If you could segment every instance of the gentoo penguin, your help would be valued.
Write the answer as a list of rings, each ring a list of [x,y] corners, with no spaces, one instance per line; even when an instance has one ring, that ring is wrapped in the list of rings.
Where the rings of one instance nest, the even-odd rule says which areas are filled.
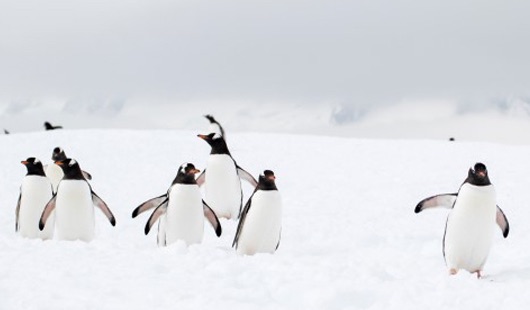
[[[182,240],[188,245],[202,242],[204,230],[204,218],[206,217],[213,227],[218,237],[222,234],[222,229],[218,219],[214,212],[202,199],[200,190],[195,179],[195,174],[200,172],[192,163],[184,163],[179,168],[176,176],[166,194],[151,199],[143,203],[133,211],[132,216],[134,218],[139,214],[145,211],[156,207],[149,219],[145,227],[145,234],[147,235],[155,221],[160,218],[158,230],[158,246],[166,246],[178,240]]]
[[[60,126],[55,126],[48,122],[45,122],[44,124],[45,130],[50,130],[61,129],[64,127]]]
[[[246,204],[241,215],[237,230],[232,246],[235,246],[238,254],[247,255],[252,255],[256,253],[274,253],[279,246],[281,234],[282,200],[275,183],[275,174],[270,170],[265,170],[263,175],[260,175],[258,184],[253,194]]]
[[[55,224],[57,240],[80,240],[88,242],[94,238],[95,224],[94,205],[100,208],[109,220],[112,226],[115,226],[116,222],[115,218],[106,204],[92,189],[90,185],[83,175],[79,165],[74,159],[68,158],[67,159],[55,162],[63,169],[64,177],[60,182],[56,193],[53,197],[47,204],[40,218],[39,227],[41,230],[45,228],[50,214],[54,209],[56,215]]]
[[[45,174],[50,180],[52,184],[53,188],[53,192],[56,193],[58,184],[64,176],[63,169],[59,165],[55,163],[67,159],[67,157],[64,151],[61,147],[55,147],[52,153],[52,157],[53,163],[49,164],[45,166]],[[82,170],[83,175],[87,180],[91,180],[92,176],[88,173]]]
[[[223,137],[217,133],[211,133],[208,135],[197,135],[211,146],[211,149],[206,168],[197,179],[199,186],[205,185],[205,200],[212,208],[219,217],[230,219],[235,219],[239,217],[242,207],[242,202],[243,196],[240,177],[249,182],[253,187],[257,186],[257,182],[252,175],[237,165],[230,153]]]
[[[225,132],[223,128],[219,122],[211,115],[205,115],[204,117],[208,119],[210,123],[209,133],[216,133],[223,137],[225,140],[226,142],[226,137]]]
[[[495,222],[499,225],[505,238],[509,235],[509,223],[504,213],[496,204],[496,195],[495,190],[489,179],[485,164],[477,163],[474,167],[469,169],[468,176],[457,193],[436,195],[425,199],[419,202],[415,209],[415,213],[419,213],[425,209],[435,207],[453,208],[448,216],[443,241],[443,254],[451,275],[456,274],[459,269],[464,269],[472,273],[476,273],[479,279],[491,247]]]
[[[31,238],[40,238],[45,240],[53,238],[53,226],[54,216],[52,214],[49,220],[51,224],[42,231],[38,227],[39,220],[44,209],[47,203],[52,197],[52,186],[48,178],[45,176],[42,163],[33,156],[21,162],[27,169],[27,173],[22,182],[16,209],[16,230],[21,236]]]

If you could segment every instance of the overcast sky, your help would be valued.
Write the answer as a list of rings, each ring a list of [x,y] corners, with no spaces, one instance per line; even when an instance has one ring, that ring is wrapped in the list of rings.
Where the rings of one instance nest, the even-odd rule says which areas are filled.
[[[67,98],[83,96],[104,96],[126,98],[153,98],[153,104],[159,98],[181,101],[210,100],[321,102],[341,102],[354,104],[392,102],[406,98],[423,99],[487,100],[499,97],[530,96],[530,1],[494,0],[446,0],[442,1],[402,0],[385,1],[291,0],[274,1],[126,0],[121,1],[89,0],[0,0],[0,101],[39,98]]]

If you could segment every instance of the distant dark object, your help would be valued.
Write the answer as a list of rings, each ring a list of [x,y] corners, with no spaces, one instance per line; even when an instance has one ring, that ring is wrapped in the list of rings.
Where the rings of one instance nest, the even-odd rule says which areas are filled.
[[[10,134],[10,132],[8,130],[4,129],[4,133],[6,134]]]
[[[455,141],[455,138],[454,137],[450,137],[449,140],[450,141]]]
[[[62,129],[64,127],[60,126],[54,126],[49,123],[50,122],[45,122],[44,125],[45,129],[48,130]]]

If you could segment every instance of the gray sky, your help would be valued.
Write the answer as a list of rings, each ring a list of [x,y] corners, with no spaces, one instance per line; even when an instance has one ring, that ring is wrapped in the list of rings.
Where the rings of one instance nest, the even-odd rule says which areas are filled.
[[[269,1],[126,0],[120,1],[86,0],[0,0],[0,99],[4,101],[28,98],[68,98],[82,96],[101,96],[133,98],[168,98],[175,101],[214,100],[286,101],[319,103],[332,101],[356,104],[393,102],[408,98],[442,98],[473,101],[501,97],[530,95],[530,1],[453,0],[437,1],[404,0],[384,1],[295,0]]]

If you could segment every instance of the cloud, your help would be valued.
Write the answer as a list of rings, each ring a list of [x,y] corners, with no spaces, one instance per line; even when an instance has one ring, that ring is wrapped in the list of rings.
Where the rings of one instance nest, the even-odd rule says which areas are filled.
[[[53,0],[44,2],[35,0],[21,1],[1,0],[0,19],[0,82],[4,87],[0,100],[59,97],[65,99],[87,96],[130,98],[144,97],[162,101],[187,102],[209,100],[289,101],[307,103],[349,102],[356,106],[399,101],[404,98],[459,99],[474,101],[499,97],[528,95],[530,43],[526,39],[530,23],[527,14],[530,4],[524,1],[494,2],[449,0],[432,3],[408,0],[387,1],[291,0],[273,2],[267,1],[171,1],[167,0],[143,1],[79,1]]]

